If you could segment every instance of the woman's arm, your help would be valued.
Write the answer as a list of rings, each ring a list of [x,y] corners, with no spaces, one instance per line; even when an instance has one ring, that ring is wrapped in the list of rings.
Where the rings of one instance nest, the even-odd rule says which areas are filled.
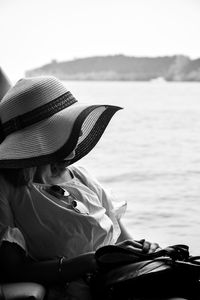
[[[83,276],[87,273],[93,273],[96,269],[96,261],[93,252],[84,254],[72,259],[63,259],[60,265],[60,259],[45,261],[37,262],[33,262],[31,259],[26,257],[25,252],[16,244],[8,242],[3,242],[0,251],[0,263],[1,269],[4,275],[5,280],[10,282],[12,281],[16,282],[23,281],[31,281],[46,284],[54,283],[62,281],[62,282],[66,281],[67,282],[79,278]]]
[[[119,222],[119,226],[120,226],[121,233],[117,241],[117,243],[122,242],[126,240],[131,240],[133,239],[131,235],[127,230],[121,220],[117,221]]]
[[[127,230],[123,224],[121,220],[119,220],[119,224],[121,231],[121,233],[117,241],[117,243],[123,244],[127,247],[133,247],[139,251],[141,252],[150,253],[154,252],[157,250],[161,249],[158,243],[153,243],[149,242],[144,239],[143,239],[140,241],[135,241]]]

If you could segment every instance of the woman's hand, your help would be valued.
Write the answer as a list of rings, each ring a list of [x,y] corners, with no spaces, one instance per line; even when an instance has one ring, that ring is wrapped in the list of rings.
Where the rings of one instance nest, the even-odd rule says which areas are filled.
[[[121,220],[119,220],[119,224],[121,231],[120,238],[119,236],[117,245],[137,251],[141,253],[152,253],[156,251],[161,250],[160,246],[156,243],[152,243],[147,241],[144,239],[137,241],[132,239],[132,236],[128,233],[127,229],[124,225]]]
[[[143,239],[139,241],[134,240],[130,239],[124,241],[123,242],[117,243],[117,245],[131,250],[137,251],[141,253],[152,253],[161,249],[159,245],[156,243],[152,243],[147,241]]]
[[[151,253],[155,252],[159,250],[161,250],[161,248],[158,243],[152,243],[148,241],[147,241],[144,239],[143,239],[140,241],[138,242],[142,244],[142,248],[144,253]]]

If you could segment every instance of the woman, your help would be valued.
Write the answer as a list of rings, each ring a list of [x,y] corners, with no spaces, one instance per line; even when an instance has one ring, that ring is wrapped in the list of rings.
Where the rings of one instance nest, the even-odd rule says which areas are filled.
[[[133,241],[114,211],[111,197],[105,189],[83,169],[72,165],[90,152],[99,140],[110,120],[119,107],[104,105],[94,105],[80,104],[61,82],[53,77],[43,76],[19,80],[14,87],[10,89],[0,103],[0,115],[1,123],[0,136],[1,142],[0,151],[0,263],[2,273],[6,281],[33,281],[48,285],[63,284],[66,299],[90,299],[90,292],[87,279],[90,274],[96,271],[96,262],[94,254],[97,249],[105,245],[123,242],[129,247],[135,247],[137,251],[152,252],[159,248],[156,243]]]

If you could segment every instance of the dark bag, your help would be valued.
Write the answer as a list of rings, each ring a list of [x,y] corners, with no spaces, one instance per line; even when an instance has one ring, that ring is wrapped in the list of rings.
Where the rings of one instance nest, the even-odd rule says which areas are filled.
[[[93,296],[95,300],[105,299],[106,300],[130,299],[134,297],[141,299],[160,299],[164,297],[186,297],[189,299],[200,299],[199,279],[200,277],[200,262],[198,261],[199,257],[191,257],[189,254],[189,247],[185,245],[174,245],[150,254],[139,253],[134,250],[130,250],[125,247],[114,245],[105,246],[97,250],[95,255],[99,268],[99,270],[92,280],[92,286]],[[194,297],[198,294],[197,298]]]

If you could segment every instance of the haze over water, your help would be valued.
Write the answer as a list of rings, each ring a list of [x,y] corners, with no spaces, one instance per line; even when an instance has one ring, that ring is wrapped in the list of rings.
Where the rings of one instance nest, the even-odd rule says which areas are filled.
[[[118,201],[126,200],[128,204],[127,210],[123,218],[128,229],[135,239],[145,238],[151,241],[156,241],[162,246],[181,243],[188,244],[192,254],[200,254],[200,126],[200,83],[169,83],[160,81],[154,82],[74,82],[70,81],[64,83],[78,100],[93,103],[103,103],[121,106],[125,109],[119,111],[114,117],[101,140],[94,150],[78,164],[85,165],[106,187],[110,188]]]

